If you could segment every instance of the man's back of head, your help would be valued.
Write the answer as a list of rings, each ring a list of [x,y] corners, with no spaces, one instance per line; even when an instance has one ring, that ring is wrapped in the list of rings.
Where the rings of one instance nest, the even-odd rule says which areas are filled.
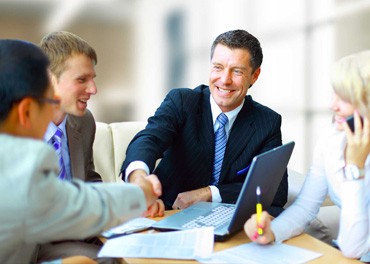
[[[24,41],[18,40],[4,39],[0,41],[0,123],[6,119],[14,103],[21,101],[23,98],[28,97],[38,99],[43,97],[49,85],[48,69],[49,61],[43,52],[34,44]]]

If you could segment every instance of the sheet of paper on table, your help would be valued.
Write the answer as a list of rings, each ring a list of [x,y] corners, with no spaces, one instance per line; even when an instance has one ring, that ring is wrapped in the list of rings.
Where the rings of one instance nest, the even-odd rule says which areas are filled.
[[[119,236],[124,235],[130,234],[141,231],[145,230],[151,227],[156,221],[154,220],[142,217],[138,217],[140,218],[135,218],[120,225],[112,228],[102,233],[101,235],[106,238],[110,238]]]
[[[210,257],[213,251],[214,241],[214,231],[213,227],[207,227],[203,228],[199,228],[182,231],[178,231],[157,233],[135,234],[114,238],[107,241],[99,252],[98,257],[137,258],[153,258],[176,259],[185,259],[208,258]]]
[[[260,245],[256,243],[248,243],[217,252],[213,254],[211,258],[205,259],[198,258],[197,261],[207,264],[214,263],[255,263],[292,264],[305,263],[316,258],[320,257],[322,254],[305,249],[285,244],[264,245]]]

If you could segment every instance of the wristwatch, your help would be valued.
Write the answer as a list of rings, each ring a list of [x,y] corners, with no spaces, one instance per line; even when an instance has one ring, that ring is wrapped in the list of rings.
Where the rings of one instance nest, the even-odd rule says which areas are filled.
[[[363,179],[365,174],[365,169],[363,168],[359,169],[356,165],[352,164],[347,164],[344,168],[344,175],[345,179],[350,180],[354,180]]]

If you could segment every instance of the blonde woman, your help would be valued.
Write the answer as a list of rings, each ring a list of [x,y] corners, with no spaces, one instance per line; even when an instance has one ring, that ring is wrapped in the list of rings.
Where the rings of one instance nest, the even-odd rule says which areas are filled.
[[[259,225],[254,214],[245,224],[244,228],[246,233],[251,240],[261,244],[267,244],[273,242],[280,242],[302,233],[307,224],[317,215],[321,204],[328,193],[336,205],[341,208],[340,223],[337,243],[344,256],[351,258],[359,258],[363,261],[370,261],[370,161],[369,157],[370,147],[370,51],[365,51],[342,58],[335,63],[332,78],[332,84],[334,91],[334,98],[330,109],[334,112],[333,123],[329,131],[319,141],[315,150],[312,164],[300,193],[295,202],[279,216],[273,220],[267,212],[263,212]],[[352,115],[354,116],[354,133],[345,120]],[[264,229],[263,235],[259,236],[257,232],[258,226]]]

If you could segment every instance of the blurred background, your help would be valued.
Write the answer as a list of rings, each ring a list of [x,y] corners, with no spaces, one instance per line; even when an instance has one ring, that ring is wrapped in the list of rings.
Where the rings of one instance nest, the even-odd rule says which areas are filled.
[[[83,38],[96,49],[98,56],[98,63],[96,67],[98,94],[90,100],[89,106],[97,121],[110,122],[145,120],[152,115],[170,89],[184,87],[193,88],[200,84],[208,84],[210,53],[210,46],[217,35],[232,29],[246,29],[260,40],[264,54],[261,76],[250,91],[254,99],[280,113],[283,117],[282,130],[284,143],[293,140],[297,143],[288,167],[306,173],[311,161],[314,146],[320,133],[331,121],[330,105],[332,94],[330,83],[330,68],[333,62],[342,56],[370,48],[370,0],[281,0],[277,1],[263,0],[0,0],[0,38],[14,38],[27,40],[38,44],[45,33],[57,30],[65,30],[75,33]]]

